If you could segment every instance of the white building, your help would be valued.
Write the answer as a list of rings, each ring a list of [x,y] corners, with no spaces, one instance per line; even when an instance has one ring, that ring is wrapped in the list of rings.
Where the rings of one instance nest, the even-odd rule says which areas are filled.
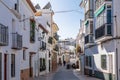
[[[19,21],[21,17],[19,11],[18,6],[17,4],[21,3],[16,1],[18,0],[13,1],[7,0],[1,0],[0,3],[0,31],[0,58],[1,60],[0,65],[1,63],[0,68],[0,80],[20,80],[20,62],[21,64],[19,54],[23,53],[22,52],[22,36],[21,29]],[[19,42],[18,40],[19,37]]]
[[[34,14],[36,11],[30,0],[16,0],[14,1],[6,0],[2,1],[4,0],[0,1],[0,11],[3,11],[1,12],[0,13],[0,35],[1,33],[0,40],[0,57],[1,61],[0,72],[0,80],[20,80],[22,79],[29,80],[30,77],[34,77],[37,70],[35,70],[35,69],[37,62],[33,60],[35,60],[35,55],[39,53],[40,51],[40,43],[39,39],[41,36],[39,31],[39,27],[36,22],[34,15]],[[40,30],[44,30],[42,29],[40,28]]]
[[[80,20],[80,27],[79,32],[76,38],[76,51],[78,58],[79,56],[79,61],[80,65],[78,66],[80,66],[80,70],[83,75],[84,73],[84,54],[85,56],[84,51],[84,44],[85,30],[84,21],[82,20]]]
[[[53,33],[52,29],[53,17],[53,12],[51,8],[51,4],[48,2],[43,9],[39,9],[36,11],[38,11],[37,15],[40,14],[40,16],[36,16],[37,25],[39,26],[38,31],[39,29],[40,36],[39,40],[41,45],[40,46],[39,54],[38,54],[37,56],[36,54],[36,60],[38,56],[39,55],[39,61],[38,59],[39,64],[38,62],[40,69],[39,67],[37,71],[37,67],[36,70],[36,76],[38,71],[39,74],[40,75],[42,75],[47,73],[51,71],[52,67],[52,63],[51,59],[52,51],[51,53],[52,49],[52,41],[53,43],[52,38],[52,31]]]
[[[83,0],[81,3],[81,6],[84,7],[85,11],[85,15],[89,17],[88,18],[86,21],[86,17],[85,18],[85,23],[86,29],[89,28],[88,31],[85,32],[86,34],[92,31],[93,35],[93,39],[89,39],[90,38],[92,38],[86,35],[85,38],[85,51],[84,49],[85,55],[85,74],[92,76],[94,75],[96,77],[106,80],[120,80],[119,75],[120,72],[119,71],[120,66],[119,63],[119,50],[120,52],[119,45],[119,34],[120,36],[118,29],[119,31],[119,25],[118,21],[120,20],[119,18],[120,16],[118,10],[119,12],[118,4],[119,6],[120,1],[116,0],[94,0],[94,3],[93,0],[89,0],[87,1]],[[93,23],[89,22],[91,19],[92,17]],[[93,28],[90,27],[94,26],[93,27]],[[94,15],[94,20],[93,18]],[[92,13],[91,11],[92,9]],[[88,39],[86,38],[88,37]],[[92,44],[91,42],[92,40]]]

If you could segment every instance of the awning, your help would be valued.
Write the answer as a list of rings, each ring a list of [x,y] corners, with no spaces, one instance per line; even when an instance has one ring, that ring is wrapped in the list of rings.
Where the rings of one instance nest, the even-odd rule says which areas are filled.
[[[98,9],[96,13],[95,11],[95,17],[96,17],[102,13],[105,9],[105,5],[103,5],[99,10]]]

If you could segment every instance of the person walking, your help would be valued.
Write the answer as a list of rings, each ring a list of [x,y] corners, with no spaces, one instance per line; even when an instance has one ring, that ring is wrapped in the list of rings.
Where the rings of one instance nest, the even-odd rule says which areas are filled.
[[[66,65],[66,61],[63,62],[64,66]]]

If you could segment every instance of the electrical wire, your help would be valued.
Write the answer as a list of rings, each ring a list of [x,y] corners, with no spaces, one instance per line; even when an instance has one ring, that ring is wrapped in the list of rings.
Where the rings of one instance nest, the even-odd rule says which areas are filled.
[[[78,12],[83,13],[78,10],[67,10],[65,11],[56,11],[53,13],[63,13],[74,12]]]

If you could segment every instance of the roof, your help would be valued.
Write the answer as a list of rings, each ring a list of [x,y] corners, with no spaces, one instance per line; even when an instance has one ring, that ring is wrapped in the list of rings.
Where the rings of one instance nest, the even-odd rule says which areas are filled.
[[[51,7],[51,5],[49,1],[43,8],[44,9],[50,9]]]
[[[26,0],[29,5],[34,13],[36,12],[36,10],[31,1],[32,0]]]

